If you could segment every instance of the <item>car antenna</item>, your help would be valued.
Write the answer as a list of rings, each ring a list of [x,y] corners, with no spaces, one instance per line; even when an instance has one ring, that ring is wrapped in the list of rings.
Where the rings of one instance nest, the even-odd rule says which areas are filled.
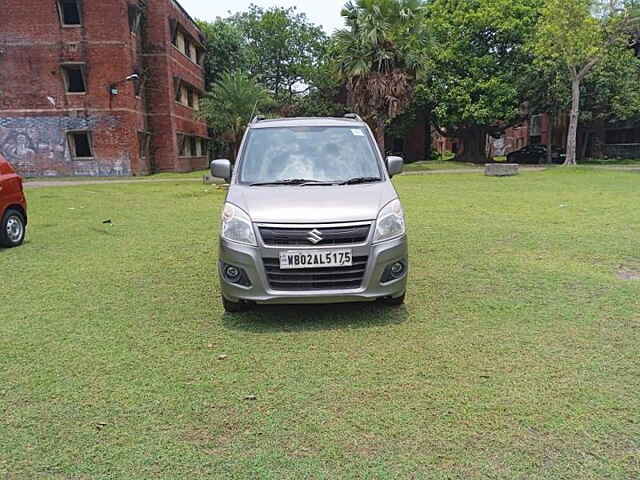
[[[251,124],[256,123],[265,119],[266,117],[262,115],[258,115],[254,116],[257,109],[258,102],[256,100],[256,102],[253,108],[252,112],[250,116],[252,119]]]

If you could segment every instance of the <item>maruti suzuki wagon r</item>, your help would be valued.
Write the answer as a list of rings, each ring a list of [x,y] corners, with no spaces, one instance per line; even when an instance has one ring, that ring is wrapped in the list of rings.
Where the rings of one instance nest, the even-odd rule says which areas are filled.
[[[394,306],[404,303],[408,269],[408,252],[403,209],[390,178],[402,171],[403,162],[400,157],[383,157],[368,126],[357,115],[349,115],[343,119],[325,118],[254,119],[246,131],[234,168],[228,160],[214,160],[211,165],[212,175],[227,180],[230,185],[223,209],[219,247],[219,272],[223,305],[227,312],[239,312],[254,304],[330,303],[381,300]]]

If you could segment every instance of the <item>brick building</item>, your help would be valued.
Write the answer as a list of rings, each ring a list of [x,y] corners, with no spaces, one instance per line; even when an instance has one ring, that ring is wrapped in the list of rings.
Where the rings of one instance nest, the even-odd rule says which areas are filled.
[[[609,122],[602,120],[596,120],[591,122],[583,122],[579,125],[578,134],[578,158],[640,158],[640,121],[625,121]],[[493,155],[505,154],[519,149],[527,145],[535,144],[552,145],[563,150],[566,145],[569,125],[568,113],[552,116],[546,113],[534,115],[520,125],[507,129],[501,138],[492,142]],[[503,153],[499,153],[501,146]]]
[[[424,161],[430,157],[431,153],[431,137],[430,133],[431,127],[423,115],[418,115],[414,124],[409,125],[402,136],[391,134],[386,134],[385,141],[386,153],[389,154],[402,156],[406,162]]]
[[[531,144],[542,144],[547,145],[550,139],[553,146],[565,146],[569,119],[565,115],[553,117],[545,113],[532,116],[527,120],[518,125],[507,128],[499,138],[487,137],[487,154],[492,157],[497,156],[503,156]],[[434,150],[439,154],[448,152],[456,154],[462,150],[462,142],[454,137],[444,137],[433,131]]]
[[[508,128],[499,139],[492,139],[490,143],[491,149],[491,154],[497,156],[507,154],[520,149],[528,145],[535,144],[549,145],[549,141],[554,146],[563,149],[566,143],[568,128],[568,118],[567,114],[552,116],[546,113],[532,115],[529,119],[518,125]]]
[[[600,120],[580,124],[578,132],[578,158],[640,158],[640,121],[629,121],[607,122]],[[552,115],[544,113],[534,115],[520,124],[506,129],[499,138],[487,137],[487,154],[492,157],[503,156],[532,144],[550,145],[563,151],[566,145],[569,123],[568,113],[564,112],[558,115]],[[433,135],[434,149],[439,155],[446,152],[457,153],[462,149],[460,141],[453,137],[443,137],[435,131]]]
[[[578,130],[577,144],[578,148],[577,154],[579,159],[590,158],[640,158],[640,120],[617,121],[597,119],[590,122],[580,122]],[[492,156],[502,156],[532,144],[550,145],[564,150],[566,146],[569,126],[569,112],[562,112],[554,115],[547,113],[535,114],[520,124],[509,128],[498,138],[488,137],[487,146],[487,155]],[[458,138],[444,137],[435,132],[433,136],[434,148],[440,154],[447,152],[458,153],[462,147]],[[640,59],[640,33],[636,33],[630,45],[634,50],[636,56]]]
[[[207,125],[197,118],[198,103],[204,89],[202,34],[184,9],[174,0],[4,0],[0,23],[0,151],[23,175],[30,176],[84,175],[94,176],[139,175],[162,171],[189,171],[207,166]]]

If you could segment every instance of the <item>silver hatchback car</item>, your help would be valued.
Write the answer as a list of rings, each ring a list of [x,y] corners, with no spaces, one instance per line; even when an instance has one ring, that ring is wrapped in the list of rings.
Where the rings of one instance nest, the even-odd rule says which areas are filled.
[[[367,125],[357,115],[349,115],[343,119],[325,118],[254,119],[247,130],[234,169],[228,160],[214,160],[211,165],[212,175],[227,180],[230,184],[223,210],[220,238],[219,269],[223,306],[228,313],[242,311],[254,304],[330,303],[381,300],[394,306],[404,303],[408,269],[408,252],[403,209],[390,178],[402,171],[403,162],[400,157],[383,158]]]

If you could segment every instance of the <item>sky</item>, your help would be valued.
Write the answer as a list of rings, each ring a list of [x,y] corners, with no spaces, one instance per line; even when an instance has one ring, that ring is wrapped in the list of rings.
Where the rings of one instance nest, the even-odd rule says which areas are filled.
[[[273,6],[287,7],[296,6],[298,11],[306,14],[312,23],[322,26],[327,34],[331,34],[337,29],[343,27],[343,23],[340,12],[347,0],[228,0],[177,0],[187,10],[192,17],[204,20],[213,20],[217,17],[225,17],[229,15],[229,11],[233,14],[237,12],[246,10],[251,3],[266,8]]]

